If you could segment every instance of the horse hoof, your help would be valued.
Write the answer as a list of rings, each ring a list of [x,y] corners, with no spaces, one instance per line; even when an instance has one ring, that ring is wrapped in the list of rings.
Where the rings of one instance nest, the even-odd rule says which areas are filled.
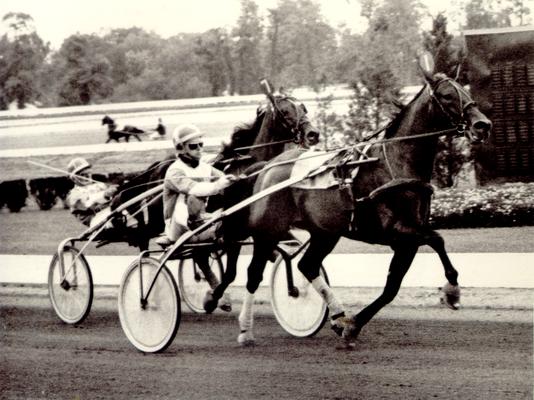
[[[219,306],[220,309],[225,312],[231,312],[232,310],[232,304],[230,299],[228,295],[224,294],[221,300],[221,304]]]
[[[244,347],[248,347],[256,345],[255,344],[255,339],[251,331],[244,331],[239,334],[237,340],[240,345]]]
[[[338,314],[338,316],[330,320],[331,328],[337,335],[341,337],[343,333],[344,328],[349,324],[351,323],[351,320],[345,316],[345,312]]]
[[[218,301],[213,297],[213,293],[210,289],[206,294],[204,298],[203,305],[204,309],[207,314],[211,314],[217,307]]]
[[[440,299],[440,302],[445,305],[449,308],[453,310],[458,310],[460,307],[460,287],[457,285],[451,285],[450,283],[446,283],[442,289],[442,295]]]
[[[354,349],[356,345],[355,343],[358,336],[361,330],[361,327],[357,326],[353,320],[349,319],[348,320],[342,332],[343,346],[344,349]]]

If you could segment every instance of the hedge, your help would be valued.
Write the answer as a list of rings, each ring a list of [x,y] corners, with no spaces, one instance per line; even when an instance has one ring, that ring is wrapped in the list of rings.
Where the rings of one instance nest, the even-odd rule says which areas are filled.
[[[498,185],[469,188],[462,188],[436,189],[433,196],[430,221],[431,225],[434,229],[474,228],[492,227],[534,226],[534,183],[507,183]],[[0,208],[6,205],[14,212],[18,212],[25,204],[28,194],[27,185],[24,180],[4,182],[0,183]],[[46,191],[35,190],[35,182],[30,181],[31,192],[41,209],[48,209],[55,204],[57,194],[63,201],[66,193],[62,183],[60,191],[58,187],[60,178],[48,178],[43,180],[54,189],[54,202],[45,207],[42,197]],[[118,173],[94,178],[116,184],[117,185],[131,178],[137,174],[128,174]]]
[[[458,189],[454,188],[446,189],[439,189],[435,191],[431,210],[431,223],[434,229],[459,228],[504,227],[534,225],[534,183],[506,183],[500,185]]]

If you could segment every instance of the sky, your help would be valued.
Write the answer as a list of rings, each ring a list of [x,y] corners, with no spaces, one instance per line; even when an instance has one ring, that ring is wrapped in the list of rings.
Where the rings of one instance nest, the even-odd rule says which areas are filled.
[[[137,26],[155,33],[164,38],[184,32],[203,32],[213,27],[234,27],[240,14],[240,0],[0,0],[0,19],[8,12],[23,12],[29,14],[34,20],[37,33],[46,42],[50,42],[53,49],[58,50],[64,39],[76,33],[104,33],[115,28],[126,28]],[[362,25],[358,0],[319,0],[323,14],[333,27],[343,23],[357,33]],[[442,0],[423,0],[433,14],[447,7],[447,3]],[[265,15],[267,9],[277,5],[277,0],[257,0],[261,15]]]

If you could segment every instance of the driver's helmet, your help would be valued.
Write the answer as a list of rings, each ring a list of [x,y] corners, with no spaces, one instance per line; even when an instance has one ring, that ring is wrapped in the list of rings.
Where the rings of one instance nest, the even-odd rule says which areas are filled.
[[[89,183],[89,181],[79,176],[81,172],[90,168],[91,164],[85,159],[81,157],[76,157],[70,161],[67,167],[67,170],[69,174],[70,179],[74,181],[75,183],[80,184],[85,184]]]
[[[199,129],[195,125],[191,124],[185,124],[187,125],[182,125],[175,128],[172,135],[172,139],[175,149],[181,149],[184,143],[190,140],[202,137],[203,135]]]

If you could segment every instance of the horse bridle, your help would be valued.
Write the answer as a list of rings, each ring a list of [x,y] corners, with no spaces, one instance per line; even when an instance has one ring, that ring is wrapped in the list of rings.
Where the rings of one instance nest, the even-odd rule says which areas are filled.
[[[283,127],[289,131],[294,135],[293,139],[286,141],[288,142],[293,141],[299,143],[303,138],[303,133],[301,127],[301,121],[303,116],[306,115],[306,110],[304,105],[304,112],[302,115],[300,112],[300,105],[296,104],[295,100],[287,95],[282,97],[272,97],[271,102],[274,111],[273,118],[279,118],[279,119]],[[297,117],[297,121],[294,125],[290,123],[282,111],[278,107],[277,103],[282,100],[286,100],[295,107]]]
[[[437,104],[443,113],[449,120],[452,125],[456,127],[459,134],[464,134],[467,125],[465,121],[465,113],[468,108],[472,106],[476,106],[476,102],[471,97],[467,91],[451,78],[447,77],[444,77],[432,85],[428,83],[429,90],[431,99]],[[436,97],[435,93],[441,84],[448,82],[456,91],[459,99],[459,111],[458,109],[459,121],[448,111],[444,107],[440,100]],[[465,104],[462,103],[465,97],[467,100]]]

